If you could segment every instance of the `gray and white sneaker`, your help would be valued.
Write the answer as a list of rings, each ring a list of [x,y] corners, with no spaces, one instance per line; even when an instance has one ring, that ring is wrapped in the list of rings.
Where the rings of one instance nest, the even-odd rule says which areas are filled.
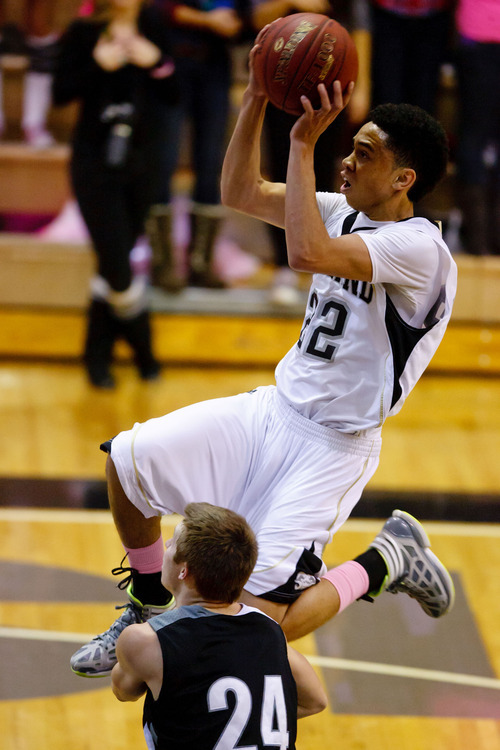
[[[381,531],[370,545],[381,554],[387,566],[388,574],[381,588],[395,594],[402,592],[407,594],[418,602],[427,615],[438,618],[450,611],[453,605],[455,596],[453,581],[447,570],[430,548],[430,542],[420,522],[408,513],[400,510],[394,510],[391,517],[386,522]]]
[[[112,624],[108,630],[98,635],[75,652],[71,658],[70,663],[72,671],[76,674],[83,677],[103,677],[109,675],[117,661],[116,654],[116,643],[121,632],[129,625],[137,623],[142,623],[174,607],[176,602],[173,597],[166,606],[144,605],[131,594],[131,584],[127,590],[129,601],[126,605],[117,606],[116,609],[125,609],[122,615]]]

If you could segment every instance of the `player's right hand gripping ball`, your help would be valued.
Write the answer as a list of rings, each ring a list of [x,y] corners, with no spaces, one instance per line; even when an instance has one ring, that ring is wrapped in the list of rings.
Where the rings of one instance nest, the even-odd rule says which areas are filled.
[[[322,14],[308,13],[294,13],[272,23],[266,31],[260,43],[260,48],[254,59],[254,71],[257,79],[264,89],[273,105],[291,114],[300,115],[304,111],[300,99],[303,94],[310,99],[314,108],[319,108],[321,102],[316,88],[320,83],[324,83],[331,99],[333,95],[333,82],[337,79],[341,81],[343,92],[351,81],[356,81],[358,70],[358,59],[356,47],[349,33],[340,23]]]

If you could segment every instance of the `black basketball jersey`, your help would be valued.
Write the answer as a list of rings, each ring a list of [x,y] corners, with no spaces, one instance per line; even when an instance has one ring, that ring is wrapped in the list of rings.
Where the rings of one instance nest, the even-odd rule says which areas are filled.
[[[231,750],[238,748],[295,750],[297,723],[297,691],[287,658],[286,641],[279,624],[257,610],[243,605],[241,612],[233,616],[214,613],[194,604],[169,611],[147,622],[158,635],[164,662],[162,688],[156,702],[149,689],[145,699],[143,720],[145,737],[150,750]]]

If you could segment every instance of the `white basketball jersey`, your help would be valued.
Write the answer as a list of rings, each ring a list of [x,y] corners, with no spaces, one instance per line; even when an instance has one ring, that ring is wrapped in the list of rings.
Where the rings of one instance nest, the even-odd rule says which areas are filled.
[[[438,227],[426,219],[417,217],[395,222],[374,222],[362,213],[355,213],[341,194],[317,193],[318,206],[329,235],[334,238],[349,231],[358,233],[366,244],[372,261],[373,275],[371,283],[317,274],[313,275],[305,318],[299,340],[276,367],[277,388],[287,402],[307,418],[342,432],[353,433],[380,428],[387,417],[396,413],[432,358],[443,336],[450,317],[456,291],[457,269]]]

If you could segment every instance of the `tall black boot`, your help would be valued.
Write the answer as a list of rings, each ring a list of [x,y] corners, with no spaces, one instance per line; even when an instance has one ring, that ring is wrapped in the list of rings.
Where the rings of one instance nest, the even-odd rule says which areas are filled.
[[[152,285],[171,293],[179,293],[185,286],[185,282],[177,273],[175,266],[175,258],[172,231],[172,211],[170,205],[162,204],[152,205],[146,224],[146,228],[152,251],[152,260],[151,279]]]
[[[191,237],[188,249],[189,272],[188,279],[189,285],[197,287],[215,288],[225,288],[225,284],[216,274],[213,269],[213,258],[215,242],[221,222],[221,210],[219,206],[199,207],[194,208],[190,216],[191,232]]]
[[[500,187],[498,187],[493,183],[490,190],[491,199],[490,204],[490,221],[489,230],[490,250],[493,255],[500,256]]]
[[[140,377],[144,380],[154,380],[158,378],[161,368],[160,364],[153,354],[152,347],[152,337],[149,311],[145,310],[134,317],[128,318],[116,318],[118,323],[121,335],[131,347],[134,353],[134,359],[139,371]]]
[[[462,238],[465,251],[472,255],[490,255],[489,221],[488,191],[486,186],[475,184],[462,184],[459,188],[459,206],[462,213]]]
[[[110,305],[103,300],[93,298],[87,314],[88,319],[86,340],[84,354],[84,361],[89,379],[93,386],[105,389],[112,389],[115,385],[114,379],[110,371],[114,343],[118,334],[117,324]]]

